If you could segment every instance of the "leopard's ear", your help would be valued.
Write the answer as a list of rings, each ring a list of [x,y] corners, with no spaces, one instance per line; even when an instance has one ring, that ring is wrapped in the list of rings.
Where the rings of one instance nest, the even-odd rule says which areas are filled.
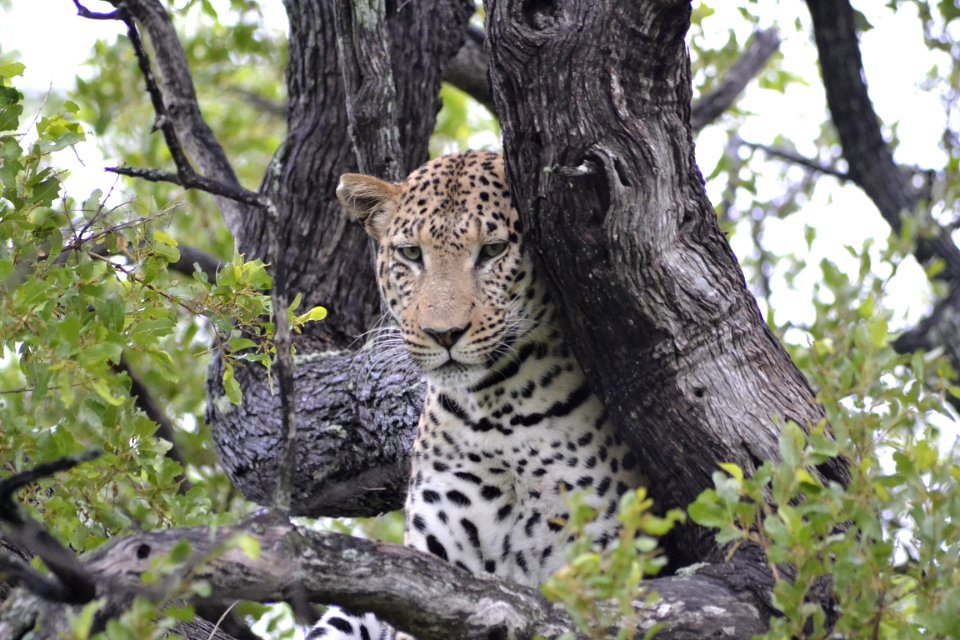
[[[381,180],[375,177],[359,174],[343,174],[336,191],[337,198],[347,211],[362,222],[366,231],[375,239],[379,241],[384,234],[390,217],[397,207],[397,198],[401,190],[399,185]]]

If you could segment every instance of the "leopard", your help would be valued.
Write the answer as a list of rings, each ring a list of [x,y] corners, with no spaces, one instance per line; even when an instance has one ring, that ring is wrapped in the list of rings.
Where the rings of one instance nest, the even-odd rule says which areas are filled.
[[[412,451],[412,463],[404,510],[404,544],[434,555],[472,574],[493,576],[536,588],[564,565],[574,539],[567,525],[574,491],[598,514],[585,531],[600,550],[618,535],[617,509],[622,494],[645,483],[636,455],[620,436],[563,336],[560,317],[545,280],[539,275],[505,176],[503,155],[488,151],[468,151],[435,158],[397,184],[362,174],[343,174],[336,192],[340,202],[376,242],[376,274],[380,295],[401,336],[404,349],[426,380],[425,398]],[[353,614],[332,606],[307,636],[308,640],[324,638],[367,640],[407,638],[369,613]]]

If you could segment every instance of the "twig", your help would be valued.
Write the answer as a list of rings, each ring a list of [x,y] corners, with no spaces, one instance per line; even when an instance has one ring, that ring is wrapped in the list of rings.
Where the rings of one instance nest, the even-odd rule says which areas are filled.
[[[256,206],[265,209],[272,206],[272,202],[265,196],[242,188],[238,186],[209,179],[198,174],[187,164],[185,171],[178,166],[178,172],[174,173],[151,169],[123,167],[106,167],[106,171],[126,176],[139,178],[154,182],[167,182],[181,186],[186,189],[196,189],[231,199],[242,203]]]
[[[181,179],[188,188],[207,188],[217,184],[221,187],[212,189],[228,227],[235,235],[244,218],[257,212],[249,210],[251,204],[264,208],[248,195],[238,198],[239,193],[224,186],[241,187],[223,149],[201,115],[186,56],[174,27],[163,5],[157,0],[111,0],[118,10],[110,14],[97,14],[78,8],[80,15],[96,19],[112,16],[125,24],[156,113],[156,127],[162,130]],[[140,34],[134,20],[149,34],[156,63],[156,76],[141,41]],[[203,174],[199,180],[191,180],[191,174]],[[165,109],[170,105],[176,105],[175,109]],[[196,164],[196,170],[187,158]]]
[[[77,0],[72,0],[78,12],[78,15],[85,18],[96,20],[123,20],[123,10],[122,8],[109,12],[104,13],[91,11],[84,6]]]
[[[741,144],[749,148],[762,151],[769,156],[789,162],[823,174],[833,176],[843,181],[853,180],[848,173],[842,171],[813,159],[808,158],[790,150],[779,147],[775,147],[759,143],[755,143],[741,140]]]

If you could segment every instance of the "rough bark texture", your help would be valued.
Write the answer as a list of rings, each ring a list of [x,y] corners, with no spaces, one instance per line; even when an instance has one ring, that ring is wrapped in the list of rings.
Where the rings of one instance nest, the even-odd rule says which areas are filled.
[[[718,461],[735,462],[749,475],[762,461],[777,456],[778,421],[792,420],[801,425],[820,421],[822,414],[807,383],[763,321],[707,199],[693,153],[690,124],[691,86],[684,36],[689,25],[690,4],[679,2],[618,3],[614,2],[527,3],[519,0],[488,1],[488,41],[494,90],[504,134],[508,173],[527,233],[564,312],[574,350],[619,427],[642,460],[654,498],[661,508],[684,507],[709,485]],[[683,564],[710,557],[715,550],[712,536],[687,527],[668,550],[672,561]],[[847,475],[841,465],[824,468],[827,478],[843,481]]]
[[[287,79],[289,99],[288,136],[266,176],[261,192],[270,196],[281,212],[288,292],[302,293],[304,308],[321,304],[331,311],[327,320],[312,327],[297,341],[298,359],[298,452],[305,466],[295,475],[294,512],[303,515],[369,515],[401,506],[407,453],[413,437],[420,400],[420,382],[401,361],[365,370],[354,365],[353,354],[340,351],[359,344],[356,339],[374,324],[380,309],[366,235],[341,209],[333,194],[341,174],[358,170],[349,137],[343,82],[338,61],[333,3],[319,0],[286,0],[291,27]],[[472,7],[471,2],[421,2],[389,3],[387,13],[396,89],[396,106],[403,173],[427,159],[427,143],[439,105],[438,91],[444,63],[458,51]],[[222,462],[235,484],[250,498],[260,501],[269,493],[269,480],[275,477],[280,432],[277,426],[277,399],[270,393],[263,370],[251,366],[237,374],[244,391],[244,404],[236,410],[221,400],[219,362],[214,362],[210,372],[208,415]],[[265,256],[267,239],[262,217],[249,216],[237,233],[238,248],[248,257]],[[330,495],[337,496],[341,504],[328,513],[316,509]],[[358,363],[369,368],[369,358]]]
[[[85,567],[104,603],[94,620],[94,632],[128,605],[134,594],[159,599],[172,592],[184,575],[209,582],[216,603],[245,599],[268,602],[281,600],[337,602],[355,610],[373,611],[393,625],[415,633],[420,640],[531,639],[537,636],[551,640],[575,629],[564,610],[549,603],[536,590],[471,575],[438,559],[400,546],[310,530],[264,519],[217,531],[205,528],[135,534],[106,544],[86,560]],[[763,630],[766,619],[761,607],[744,598],[720,580],[707,575],[693,574],[670,580],[651,580],[637,602],[642,631],[658,624],[662,626],[658,639],[747,638]],[[80,609],[22,594],[0,613],[0,638],[7,640],[41,640],[57,638]],[[150,590],[146,590],[138,578],[183,539],[191,544],[191,557],[170,576]],[[260,557],[251,559],[230,541],[237,532],[255,537],[261,548]],[[210,638],[211,627],[198,621],[179,630],[189,638]],[[662,599],[654,604],[642,601],[650,589],[658,592]]]

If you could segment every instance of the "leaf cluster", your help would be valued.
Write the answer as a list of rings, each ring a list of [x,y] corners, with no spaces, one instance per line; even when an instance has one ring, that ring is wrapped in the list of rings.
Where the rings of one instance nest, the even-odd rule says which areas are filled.
[[[810,343],[794,347],[792,355],[815,385],[827,414],[824,421],[805,430],[792,423],[783,424],[779,461],[767,461],[749,478],[736,466],[726,464],[714,476],[714,488],[705,491],[688,510],[694,522],[717,529],[717,540],[733,548],[747,542],[763,547],[776,580],[772,601],[784,616],[773,620],[766,638],[827,637],[950,638],[960,635],[956,613],[960,600],[960,454],[954,442],[941,439],[943,429],[956,419],[946,404],[947,395],[958,393],[949,365],[933,354],[898,355],[891,347],[888,323],[892,314],[880,304],[885,286],[896,270],[879,278],[867,248],[852,252],[861,264],[854,279],[827,260],[821,263],[822,281],[816,288],[816,320],[804,329]],[[848,460],[852,480],[847,487],[821,480],[815,467],[835,456]],[[836,596],[836,612],[827,611],[810,599],[812,591],[827,586]],[[909,243],[895,237],[880,256],[885,265],[896,264]],[[837,617],[833,631],[827,625],[834,613]]]
[[[588,534],[587,528],[600,515],[589,503],[584,493],[578,491],[570,496],[570,520],[565,524],[574,542],[568,550],[568,564],[542,585],[542,591],[550,600],[564,605],[581,631],[596,639],[614,637],[623,640],[635,637],[640,621],[634,606],[643,578],[657,575],[667,561],[658,547],[658,539],[670,531],[674,525],[685,521],[685,514],[679,510],[672,510],[660,518],[649,511],[653,504],[643,487],[623,494],[616,517],[621,526],[617,537],[600,549]],[[610,602],[616,603],[614,610],[605,605]],[[656,599],[656,594],[649,593],[647,599]],[[616,629],[615,636],[610,635],[612,629]],[[647,632],[648,636],[656,631],[652,629]]]

